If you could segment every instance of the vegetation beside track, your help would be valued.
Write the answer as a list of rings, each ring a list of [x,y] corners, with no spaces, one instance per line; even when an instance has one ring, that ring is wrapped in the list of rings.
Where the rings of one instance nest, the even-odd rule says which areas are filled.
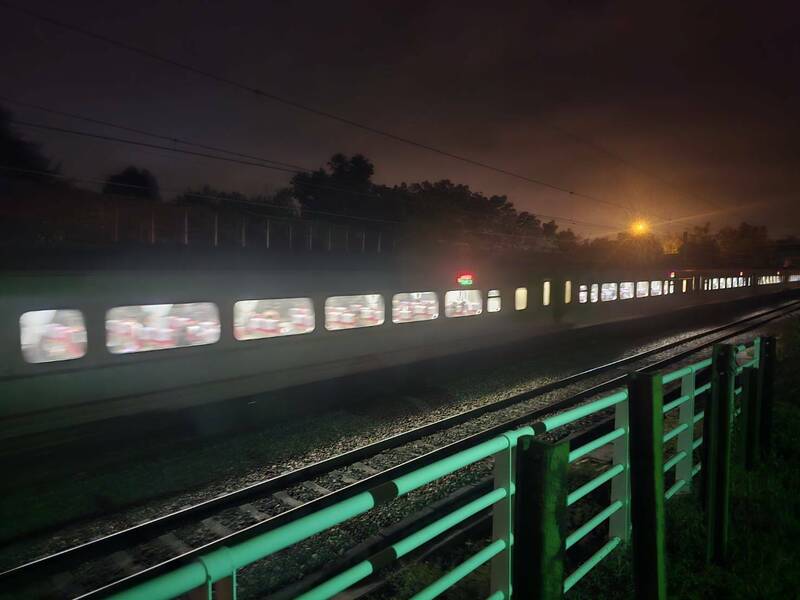
[[[730,599],[771,598],[796,598],[800,589],[800,571],[797,566],[800,556],[800,387],[800,318],[788,321],[779,339],[779,361],[776,371],[772,454],[754,471],[747,473],[738,461],[732,465],[732,475],[729,560],[725,566],[706,566],[705,561],[705,533],[697,493],[674,497],[666,506],[667,581],[669,597],[677,599],[720,598]],[[630,553],[618,552],[613,554],[578,584],[567,597],[576,600],[603,598],[607,600],[630,598],[633,587]]]
[[[738,460],[733,463],[732,472],[729,559],[725,566],[707,566],[705,562],[705,534],[699,495],[696,490],[690,494],[676,496],[666,504],[666,538],[668,597],[682,600],[707,599],[794,598],[800,589],[800,571],[796,567],[800,557],[800,438],[800,317],[787,322],[778,339],[779,362],[776,369],[772,453],[755,471],[747,472]],[[620,600],[634,598],[631,556],[629,548],[614,552],[583,579],[566,596],[567,600]],[[462,560],[485,545],[486,540],[468,542],[453,555],[453,548],[410,566],[389,579],[389,585],[370,598],[409,597],[446,573]],[[487,596],[490,576],[487,564],[441,596],[450,600],[465,600]],[[578,523],[602,505],[602,500],[588,506],[582,518],[574,517]]]

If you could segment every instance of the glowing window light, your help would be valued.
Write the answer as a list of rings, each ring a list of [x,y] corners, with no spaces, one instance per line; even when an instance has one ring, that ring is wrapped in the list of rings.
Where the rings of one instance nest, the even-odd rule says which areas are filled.
[[[549,281],[543,281],[543,287],[542,302],[543,306],[549,306],[550,302],[551,282]]]

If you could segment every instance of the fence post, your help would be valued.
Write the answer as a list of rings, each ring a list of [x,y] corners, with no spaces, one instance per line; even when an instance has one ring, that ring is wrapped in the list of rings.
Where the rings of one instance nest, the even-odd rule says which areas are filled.
[[[676,481],[683,480],[685,484],[679,493],[688,493],[691,488],[692,474],[694,463],[694,453],[693,449],[694,439],[695,391],[695,373],[693,369],[691,372],[683,376],[681,380],[680,395],[689,398],[679,407],[679,426],[686,424],[688,428],[678,435],[676,452],[686,452],[686,458],[676,465]]]
[[[761,342],[759,356],[758,383],[760,403],[759,418],[759,434],[762,456],[766,456],[770,453],[772,444],[772,417],[773,387],[775,364],[775,351],[776,341],[774,336],[761,337]]]
[[[657,373],[642,372],[630,374],[628,381],[630,431],[631,511],[635,597],[656,600],[666,600],[664,495],[663,458],[663,388],[661,375]]]
[[[506,598],[511,587],[511,562],[512,550],[510,546],[505,551],[495,556],[491,562],[490,573],[491,581],[491,594],[502,593]],[[492,540],[509,540],[513,525],[512,521],[515,496],[509,494],[495,505],[492,514]],[[516,449],[510,442],[509,449],[496,455],[494,462],[494,489],[502,488],[510,490],[515,481],[516,465]]]
[[[758,438],[759,416],[756,409],[758,388],[757,383],[758,374],[755,368],[748,367],[743,370],[741,378],[742,392],[740,400],[741,404],[741,433],[739,442],[741,449],[739,454],[742,458],[746,470],[754,469],[758,461]]]
[[[564,559],[566,538],[567,512],[569,445],[567,441],[551,444],[526,436],[518,440],[516,459],[516,487],[514,503],[514,543],[512,577],[513,597],[522,599],[557,600],[562,598],[565,574]]]
[[[623,507],[612,515],[609,521],[609,538],[618,537],[622,543],[627,543],[630,538],[630,471],[629,448],[629,400],[618,403],[615,407],[614,429],[624,429],[625,433],[613,442],[613,465],[622,464],[625,470],[613,479],[611,485],[611,503],[618,501],[622,502]]]
[[[712,362],[711,395],[706,405],[704,423],[703,495],[705,512],[707,539],[706,546],[706,561],[719,564],[725,560],[727,547],[730,493],[729,487],[730,479],[733,397],[735,372],[734,353],[733,346],[726,344],[718,344],[714,346]]]

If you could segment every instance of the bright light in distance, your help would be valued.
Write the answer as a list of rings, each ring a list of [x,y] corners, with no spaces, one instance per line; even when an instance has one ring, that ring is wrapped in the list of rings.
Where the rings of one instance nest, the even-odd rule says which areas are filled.
[[[461,273],[456,277],[456,282],[461,286],[469,286],[473,285],[474,277],[472,273]]]
[[[650,226],[648,222],[642,219],[640,219],[633,222],[630,226],[630,230],[632,234],[638,236],[643,235],[649,232]]]

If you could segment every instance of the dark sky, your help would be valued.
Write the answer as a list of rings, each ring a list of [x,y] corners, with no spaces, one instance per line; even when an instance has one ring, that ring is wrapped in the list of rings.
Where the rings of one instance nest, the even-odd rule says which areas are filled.
[[[28,8],[276,94],[441,148],[581,192],[672,219],[715,213],[672,225],[673,230],[710,219],[716,225],[744,220],[767,224],[775,234],[800,233],[800,12],[789,3],[715,2],[567,1],[505,3],[475,2],[121,2],[29,0]],[[522,209],[624,227],[631,215],[619,209],[583,200],[408,146],[278,104],[0,8],[0,95],[315,168],[336,151],[364,153],[376,163],[376,180],[384,183],[449,178],[490,194],[506,194]],[[27,137],[41,141],[69,176],[103,177],[131,163],[154,170],[164,189],[208,182],[216,187],[254,192],[284,184],[288,176],[255,168],[27,130]],[[9,105],[18,118],[130,137],[125,134]],[[576,227],[582,234],[602,234],[605,230]]]

